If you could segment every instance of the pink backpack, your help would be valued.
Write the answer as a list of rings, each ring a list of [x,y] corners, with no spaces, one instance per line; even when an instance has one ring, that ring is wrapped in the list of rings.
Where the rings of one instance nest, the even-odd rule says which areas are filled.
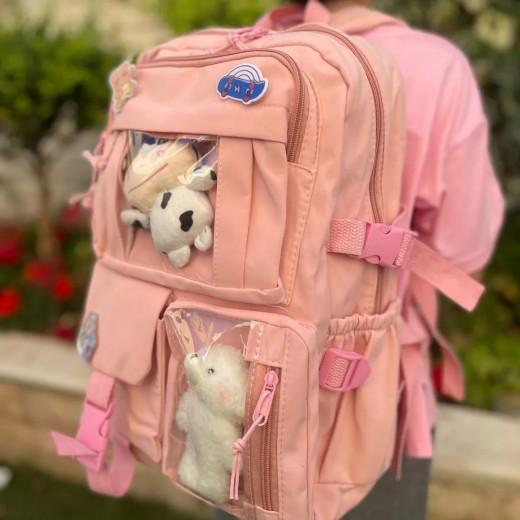
[[[416,239],[399,208],[405,137],[404,90],[399,70],[388,55],[365,40],[319,24],[323,11],[318,2],[310,2],[300,26],[302,12],[293,6],[270,13],[253,28],[239,30],[211,29],[182,36],[142,54],[137,64],[123,63],[110,77],[113,93],[108,126],[93,157],[94,181],[83,202],[92,204],[93,243],[97,256],[78,344],[82,358],[94,368],[76,438],[52,432],[60,455],[72,456],[85,466],[92,490],[121,497],[130,485],[136,459],[163,471],[178,487],[241,518],[334,520],[357,504],[393,462],[402,374],[400,348],[400,300],[406,287],[406,271],[413,271],[468,309],[475,305],[482,289]],[[285,31],[269,30],[274,23],[289,25]]]

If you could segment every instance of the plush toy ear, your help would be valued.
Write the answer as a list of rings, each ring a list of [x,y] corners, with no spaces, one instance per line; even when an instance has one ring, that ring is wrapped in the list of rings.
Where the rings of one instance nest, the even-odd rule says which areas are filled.
[[[150,220],[149,215],[140,211],[136,209],[129,209],[121,212],[120,218],[122,222],[129,226],[136,228],[150,229]]]
[[[213,244],[213,234],[210,226],[206,226],[201,232],[195,239],[194,244],[197,249],[203,252],[209,250]]]
[[[211,167],[206,165],[202,165],[186,175],[185,181],[183,182],[184,186],[197,191],[207,191],[211,189],[216,183],[217,179],[216,172]]]
[[[174,266],[180,269],[186,265],[190,259],[191,251],[189,246],[184,246],[168,253],[167,254],[168,258]]]

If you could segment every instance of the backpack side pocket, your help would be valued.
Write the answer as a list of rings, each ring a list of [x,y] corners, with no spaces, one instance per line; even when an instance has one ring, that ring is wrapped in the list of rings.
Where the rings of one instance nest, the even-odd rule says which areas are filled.
[[[377,315],[354,315],[344,319],[331,319],[326,349],[334,348],[343,351],[356,353],[368,360],[371,372],[368,378],[356,388],[341,393],[322,388],[320,392],[320,463],[319,484],[340,483],[354,486],[372,484],[389,468],[393,452],[398,409],[400,352],[399,323],[400,301],[395,301],[384,313]]]

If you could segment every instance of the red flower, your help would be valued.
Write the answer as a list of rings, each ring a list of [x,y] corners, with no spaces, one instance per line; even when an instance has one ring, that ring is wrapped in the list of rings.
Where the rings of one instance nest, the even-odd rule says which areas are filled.
[[[22,298],[20,293],[17,289],[13,288],[6,288],[4,289],[0,289],[0,318],[7,318],[11,317],[16,314],[19,310],[21,306],[22,302]]]
[[[72,280],[70,276],[66,273],[61,273],[57,276],[52,289],[52,294],[53,298],[59,301],[67,300],[73,295],[74,291],[74,285]]]
[[[54,327],[53,332],[54,336],[60,339],[67,340],[74,340],[76,336],[76,331],[75,327],[68,327],[66,326],[58,325]]]
[[[25,282],[34,284],[42,288],[50,286],[53,275],[54,266],[51,262],[33,261],[25,265],[23,273],[23,279]]]
[[[55,239],[59,244],[63,245],[65,242],[67,238],[67,232],[65,228],[60,226],[61,227],[57,227],[54,231],[54,235]]]
[[[64,206],[61,212],[60,220],[65,226],[69,227],[76,226],[82,222],[83,216],[83,212],[81,206],[78,204],[69,204]]]
[[[8,266],[14,266],[21,262],[22,255],[22,250],[21,245],[17,242],[11,239],[0,239],[0,264]]]
[[[442,385],[443,371],[442,364],[439,362],[435,362],[433,366],[432,377],[434,387],[435,391],[439,394],[442,394]]]

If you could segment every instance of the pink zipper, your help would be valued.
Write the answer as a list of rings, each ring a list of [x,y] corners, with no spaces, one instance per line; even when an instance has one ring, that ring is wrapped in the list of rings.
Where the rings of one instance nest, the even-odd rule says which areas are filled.
[[[312,32],[323,33],[335,38],[348,48],[360,63],[368,79],[372,92],[374,101],[376,122],[376,144],[374,165],[370,181],[370,195],[375,221],[379,223],[383,222],[383,209],[377,197],[377,193],[381,180],[382,166],[384,158],[384,108],[381,90],[376,74],[369,60],[357,45],[356,45],[347,37],[340,32],[332,28],[325,26],[313,24],[308,24],[303,26],[292,28],[290,32]]]
[[[279,379],[277,374],[274,370],[270,370],[265,376],[264,380],[264,384],[255,408],[252,415],[253,422],[244,436],[236,441],[233,447],[234,461],[230,485],[230,500],[238,500],[238,494],[241,460],[242,454],[256,428],[264,426],[267,424],[271,411],[276,389]]]
[[[309,31],[323,33],[335,38],[348,48],[357,59],[361,65],[369,82],[372,91],[375,109],[376,135],[375,158],[370,180],[369,189],[371,204],[374,215],[374,221],[377,223],[383,223],[384,219],[384,214],[383,201],[379,200],[378,194],[381,190],[384,157],[385,139],[384,131],[385,125],[384,104],[380,85],[376,74],[369,60],[359,47],[352,42],[349,38],[340,32],[332,28],[320,25],[309,24],[302,27],[297,27],[291,30],[295,32],[300,32]],[[385,272],[384,268],[379,266],[377,270],[375,305],[374,312],[380,312],[382,307],[382,289]]]

